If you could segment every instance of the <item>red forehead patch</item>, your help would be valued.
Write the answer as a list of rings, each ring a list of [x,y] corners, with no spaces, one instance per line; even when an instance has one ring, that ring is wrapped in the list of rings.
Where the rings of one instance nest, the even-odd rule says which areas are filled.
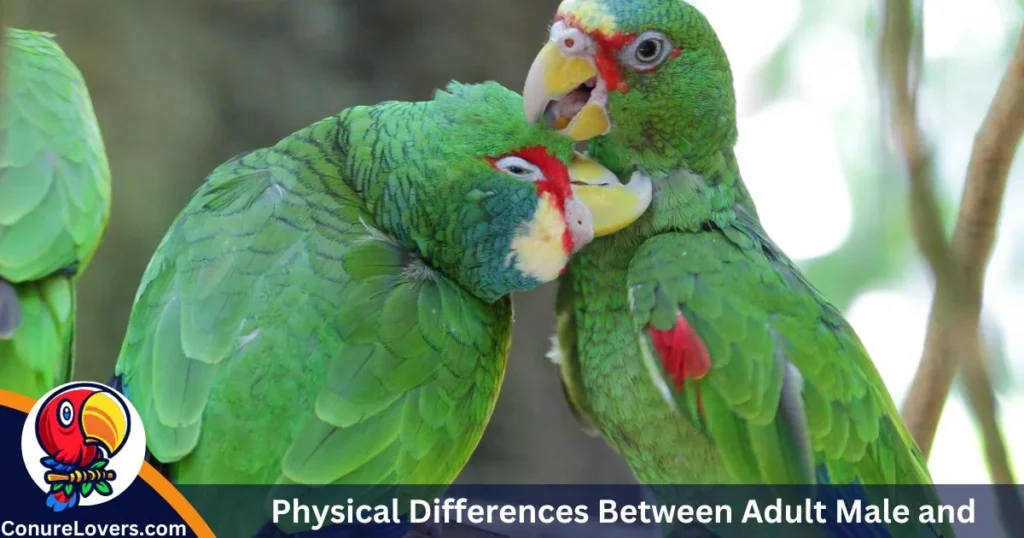
[[[538,145],[524,148],[498,157],[489,159],[491,165],[497,169],[496,163],[502,158],[510,156],[519,157],[537,166],[546,179],[536,182],[537,195],[549,194],[555,207],[564,220],[566,200],[572,197],[568,168],[563,162],[549,152],[546,147]],[[573,239],[567,223],[563,236],[563,246],[566,252],[572,252],[573,246]]]
[[[553,155],[543,146],[538,145],[525,148],[497,157],[488,159],[496,169],[496,163],[504,157],[513,156],[519,157],[537,166],[543,174],[545,179],[536,183],[538,194],[550,193],[557,203],[560,211],[564,211],[564,203],[571,195],[570,181],[568,169],[563,162]]]
[[[618,32],[609,35],[599,30],[587,31],[577,16],[571,13],[558,13],[555,19],[590,36],[597,46],[597,50],[594,58],[597,70],[607,86],[609,91],[617,91],[624,94],[630,90],[623,78],[617,59],[617,54],[636,39],[636,35]]]

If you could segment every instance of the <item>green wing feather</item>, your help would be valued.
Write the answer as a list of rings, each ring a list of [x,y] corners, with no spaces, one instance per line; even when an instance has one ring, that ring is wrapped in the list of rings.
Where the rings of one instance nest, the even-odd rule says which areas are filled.
[[[489,306],[471,297],[372,227],[374,221],[358,196],[334,170],[302,159],[309,146],[297,133],[274,148],[257,151],[224,164],[207,179],[158,248],[143,278],[117,368],[147,427],[148,447],[159,461],[172,463],[172,477],[180,483],[449,484],[468,460],[494,407],[507,356],[512,308],[507,298]],[[322,184],[336,190],[324,194]]]
[[[564,274],[559,278],[555,305],[556,323],[555,336],[552,349],[549,356],[559,367],[562,389],[573,416],[587,435],[595,437],[600,435],[590,411],[589,402],[583,387],[579,359],[576,348],[577,343],[572,272],[567,268]]]
[[[808,465],[808,446],[815,465],[824,465],[833,484],[931,484],[923,456],[906,430],[879,374],[852,328],[766,236],[753,218],[740,210],[738,221],[701,233],[668,233],[651,238],[638,251],[629,270],[629,288],[643,356],[655,382],[684,419],[693,421],[713,439],[727,468],[740,481],[751,483],[815,483],[812,467]],[[670,329],[678,312],[683,315],[701,338],[711,357],[712,369],[702,380],[687,380],[681,392],[674,389],[652,347],[647,330],[649,323],[662,330]],[[905,494],[904,503],[937,502],[935,489],[928,485]]]
[[[36,397],[70,378],[73,353],[74,278],[86,268],[101,240],[110,214],[110,172],[100,131],[82,75],[49,34],[13,29],[7,31],[2,110],[0,116],[0,284],[15,288],[17,300],[0,305],[0,312],[15,313],[17,327],[8,327],[0,341],[0,387]]]
[[[15,289],[20,311],[20,324],[8,339],[0,339],[0,389],[8,390],[34,398],[38,398],[54,387],[71,379],[73,362],[75,296],[73,279],[66,277],[52,277],[42,280],[20,284]]]
[[[91,258],[105,229],[110,210],[110,174],[102,139],[86,86],[81,74],[48,34],[10,29],[7,37],[8,53],[4,76],[4,106],[0,130],[3,140],[0,162],[0,276],[13,283],[41,279],[57,271],[76,266],[79,273]]]

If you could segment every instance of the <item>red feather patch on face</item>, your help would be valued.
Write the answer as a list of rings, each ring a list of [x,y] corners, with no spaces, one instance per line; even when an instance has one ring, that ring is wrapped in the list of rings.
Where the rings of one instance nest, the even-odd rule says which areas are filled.
[[[674,326],[666,331],[659,330],[652,325],[648,327],[654,349],[659,354],[664,368],[671,378],[676,390],[682,390],[684,384],[687,379],[699,379],[703,377],[710,371],[711,363],[709,354],[703,342],[684,316],[680,312]]]
[[[549,152],[546,147],[538,145],[520,149],[505,155],[488,159],[492,166],[497,169],[496,163],[504,157],[515,156],[523,159],[535,165],[540,169],[544,176],[543,180],[536,182],[537,195],[549,194],[551,201],[564,220],[566,200],[572,197],[568,168],[563,162]],[[572,235],[567,224],[562,239],[563,247],[566,253],[571,253],[574,247]]]
[[[597,47],[594,60],[600,76],[606,84],[609,91],[628,92],[630,88],[625,82],[620,68],[618,64],[617,54],[636,39],[636,35],[618,32],[609,35],[599,30],[587,31],[577,16],[571,13],[557,13],[555,20],[577,29],[591,37]]]

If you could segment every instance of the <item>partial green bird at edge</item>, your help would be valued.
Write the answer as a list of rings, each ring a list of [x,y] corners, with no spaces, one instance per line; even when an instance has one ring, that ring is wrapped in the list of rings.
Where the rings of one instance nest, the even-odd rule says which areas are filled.
[[[96,251],[105,232],[111,209],[111,175],[99,126],[83,76],[59,46],[53,34],[10,28],[6,30],[2,99],[0,111],[0,388],[36,398],[55,386],[70,380],[73,372],[76,299],[75,284]]]

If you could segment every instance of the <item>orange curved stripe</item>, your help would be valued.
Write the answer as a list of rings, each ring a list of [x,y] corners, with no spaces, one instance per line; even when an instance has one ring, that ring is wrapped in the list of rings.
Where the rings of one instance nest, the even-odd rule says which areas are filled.
[[[138,476],[148,484],[169,504],[197,535],[198,538],[215,538],[214,533],[198,512],[182,494],[161,474],[149,462],[145,462]]]
[[[139,477],[153,488],[175,511],[199,538],[216,538],[212,530],[193,506],[179,491],[148,462],[144,462]],[[0,406],[7,407],[28,414],[36,401],[31,398],[23,395],[0,389]]]
[[[27,396],[0,389],[0,405],[28,414],[35,402],[35,400]]]

